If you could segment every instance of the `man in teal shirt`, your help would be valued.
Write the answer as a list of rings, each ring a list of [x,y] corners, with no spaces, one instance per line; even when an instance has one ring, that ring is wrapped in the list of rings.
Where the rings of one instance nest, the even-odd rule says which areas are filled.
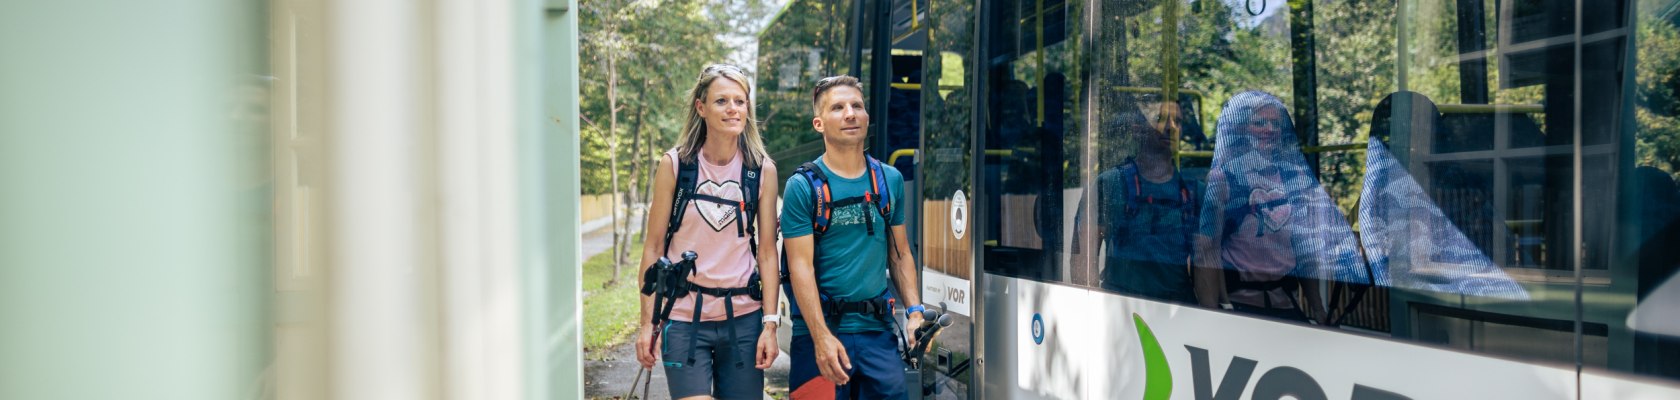
[[[785,185],[781,220],[791,288],[803,318],[794,320],[794,338],[790,345],[792,397],[855,398],[905,398],[904,364],[898,352],[899,335],[893,330],[891,305],[881,308],[891,282],[898,282],[899,301],[909,306],[903,337],[912,340],[911,330],[922,322],[918,284],[903,222],[903,176],[889,164],[873,170],[864,152],[869,120],[860,83],[853,77],[841,75],[820,80],[813,92],[813,128],[822,134],[826,152],[812,163],[827,180],[827,194],[819,197],[829,206],[827,229],[818,233],[818,195],[805,174],[795,174]],[[882,180],[889,193],[884,197],[895,202],[884,216],[876,203],[845,201],[855,198],[879,199],[874,190]],[[824,316],[825,299],[830,307],[842,311]]]

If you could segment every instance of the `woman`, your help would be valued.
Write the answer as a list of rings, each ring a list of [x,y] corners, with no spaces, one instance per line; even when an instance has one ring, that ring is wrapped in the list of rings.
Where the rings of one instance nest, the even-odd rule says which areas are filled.
[[[691,271],[680,271],[681,278],[666,280],[684,293],[656,311],[653,296],[642,296],[641,323],[637,338],[637,359],[646,369],[662,358],[672,399],[761,398],[763,391],[763,372],[777,356],[777,286],[775,239],[778,185],[773,178],[778,176],[764,149],[755,118],[751,81],[738,66],[714,63],[703,70],[690,94],[691,108],[678,145],[663,155],[656,172],[645,232],[642,275],[660,259],[681,260],[685,251],[697,254]],[[749,283],[756,277],[767,290],[754,290]],[[763,292],[757,301],[750,292]],[[757,196],[748,196],[755,185]],[[692,187],[679,188],[679,181]],[[754,230],[771,233],[758,236]],[[769,316],[762,312],[770,304]]]
[[[1209,174],[1197,242],[1196,265],[1208,273],[1196,273],[1198,299],[1205,307],[1226,304],[1239,311],[1290,320],[1325,323],[1327,316],[1317,280],[1330,279],[1364,283],[1370,280],[1358,260],[1357,244],[1345,219],[1320,185],[1302,152],[1286,108],[1278,98],[1260,91],[1247,91],[1234,96],[1225,107],[1217,123],[1216,149]]]

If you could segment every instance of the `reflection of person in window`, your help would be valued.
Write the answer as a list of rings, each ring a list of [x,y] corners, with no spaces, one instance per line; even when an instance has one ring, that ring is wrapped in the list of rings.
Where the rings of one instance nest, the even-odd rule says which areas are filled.
[[[1175,102],[1161,102],[1144,106],[1151,119],[1127,103],[1111,125],[1114,133],[1127,138],[1136,155],[1101,173],[1098,178],[1098,189],[1093,195],[1098,221],[1091,231],[1096,232],[1098,248],[1106,248],[1100,286],[1105,290],[1162,300],[1189,303],[1195,303],[1188,266],[1200,195],[1194,184],[1183,177],[1172,162],[1172,151],[1179,128],[1180,112]],[[1081,266],[1087,268],[1097,249],[1088,252],[1080,251],[1080,240],[1074,240],[1074,256]],[[1075,218],[1076,238],[1083,236],[1082,214]]]
[[[1647,318],[1660,319],[1680,313],[1670,308],[1673,303],[1662,299],[1673,299],[1672,293],[1662,293],[1675,287],[1673,282],[1680,278],[1680,251],[1673,245],[1680,242],[1680,206],[1680,188],[1668,172],[1651,166],[1641,166],[1634,170],[1636,214],[1639,218],[1638,253],[1637,294],[1638,304],[1633,319]],[[1680,377],[1680,332],[1640,325],[1634,325],[1634,371],[1669,377]]]
[[[1356,245],[1345,219],[1318,183],[1301,150],[1285,105],[1280,100],[1265,92],[1251,91],[1235,95],[1226,105],[1217,123],[1216,150],[1210,170],[1200,221],[1195,261],[1200,273],[1195,274],[1197,298],[1203,305],[1212,306],[1226,302],[1239,311],[1287,319],[1324,321],[1326,315],[1321,294],[1314,279],[1358,271]]]

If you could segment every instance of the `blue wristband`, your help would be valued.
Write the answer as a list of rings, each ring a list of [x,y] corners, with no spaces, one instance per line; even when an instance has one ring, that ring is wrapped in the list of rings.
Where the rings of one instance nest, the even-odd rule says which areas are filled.
[[[919,305],[910,306],[906,310],[906,318],[912,313],[921,313],[925,311],[925,306],[917,304]]]

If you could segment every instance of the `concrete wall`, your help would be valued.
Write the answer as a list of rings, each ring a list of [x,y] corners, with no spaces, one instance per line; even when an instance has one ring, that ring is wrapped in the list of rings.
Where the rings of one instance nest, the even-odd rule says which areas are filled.
[[[585,222],[592,221],[602,218],[606,218],[612,215],[608,213],[613,209],[613,195],[609,194],[602,194],[600,195],[585,195],[581,196],[579,203],[581,211],[581,221]]]

